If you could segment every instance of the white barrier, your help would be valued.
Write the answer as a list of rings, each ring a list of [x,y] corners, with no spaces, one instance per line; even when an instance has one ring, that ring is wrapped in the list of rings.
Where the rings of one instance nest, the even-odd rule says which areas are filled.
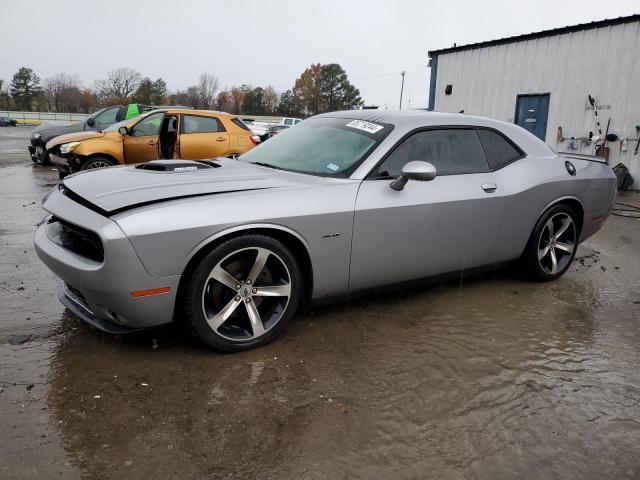
[[[90,114],[74,113],[37,112],[9,111],[0,111],[0,117],[9,117],[18,120],[28,120],[51,121],[58,121],[75,122],[84,120],[90,116]]]

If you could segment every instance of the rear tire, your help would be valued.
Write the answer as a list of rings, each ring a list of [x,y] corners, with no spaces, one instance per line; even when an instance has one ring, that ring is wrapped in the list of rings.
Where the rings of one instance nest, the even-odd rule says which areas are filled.
[[[262,235],[246,235],[225,241],[207,254],[188,278],[184,291],[183,301],[186,324],[194,334],[211,348],[224,352],[238,352],[261,346],[271,341],[281,333],[295,314],[302,296],[302,278],[298,264],[289,249],[276,239]]]
[[[549,208],[539,219],[533,231],[523,255],[523,259],[526,277],[531,281],[544,282],[554,280],[560,277],[567,271],[574,259],[578,245],[579,231],[579,226],[576,214],[573,209],[566,205],[562,204]]]
[[[111,166],[118,165],[114,161],[108,158],[104,157],[93,157],[82,163],[81,170],[90,170],[102,168],[107,168]]]

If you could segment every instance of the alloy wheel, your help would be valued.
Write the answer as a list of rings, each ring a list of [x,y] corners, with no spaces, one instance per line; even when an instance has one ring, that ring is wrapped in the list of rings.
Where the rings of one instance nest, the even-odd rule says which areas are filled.
[[[573,254],[577,244],[575,223],[570,215],[564,212],[560,212],[552,216],[545,224],[541,232],[537,247],[538,255],[538,261],[543,271],[550,275],[554,275],[558,272],[564,270],[573,257]]]
[[[263,247],[252,247],[238,250],[228,255],[215,265],[209,274],[202,293],[202,307],[205,318],[210,328],[219,335],[231,341],[247,341],[263,336],[279,322],[287,308],[292,293],[291,277],[283,260],[275,252]]]
[[[112,165],[105,161],[96,161],[89,164],[86,169],[90,169],[107,168],[111,166]]]

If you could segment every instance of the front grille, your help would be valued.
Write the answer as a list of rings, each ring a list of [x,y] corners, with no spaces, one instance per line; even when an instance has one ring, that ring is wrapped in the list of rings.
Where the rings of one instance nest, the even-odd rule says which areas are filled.
[[[98,262],[103,262],[104,258],[103,246],[99,236],[95,233],[54,216],[47,222],[58,227],[55,232],[50,235],[51,239],[60,246],[77,254]]]

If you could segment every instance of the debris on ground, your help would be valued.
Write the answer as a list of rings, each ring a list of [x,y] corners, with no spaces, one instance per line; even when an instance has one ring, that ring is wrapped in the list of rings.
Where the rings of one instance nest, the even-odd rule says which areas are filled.
[[[19,335],[14,335],[10,337],[9,336],[8,343],[11,345],[20,345],[25,343],[29,341],[31,337],[31,335],[25,334],[17,334]]]

